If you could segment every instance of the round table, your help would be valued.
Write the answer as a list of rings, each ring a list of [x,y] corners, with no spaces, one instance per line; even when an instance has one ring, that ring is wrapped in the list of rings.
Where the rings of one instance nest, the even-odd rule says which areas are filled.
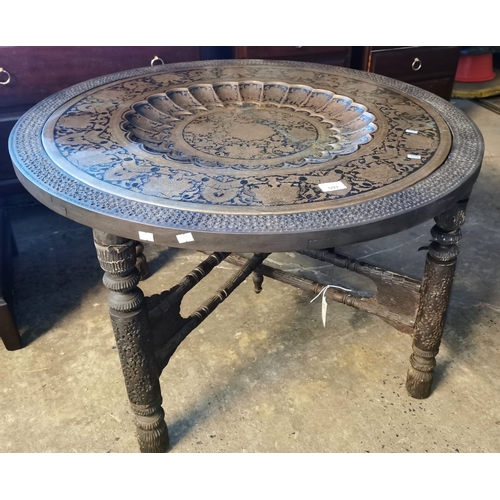
[[[369,276],[376,282],[380,294],[374,303],[330,288],[324,295],[383,317],[399,329],[413,334],[413,353],[406,387],[415,398],[428,396],[457,255],[456,245],[464,218],[466,202],[479,172],[484,151],[482,136],[473,122],[447,101],[414,86],[385,77],[344,68],[309,63],[251,60],[227,60],[186,63],[142,68],[96,78],[64,90],[42,101],[20,119],[11,134],[9,146],[17,176],[29,192],[54,211],[93,228],[98,257],[105,274],[104,283],[110,290],[109,307],[130,400],[135,413],[142,451],[166,450],[169,438],[162,412],[158,376],[183,338],[253,271],[256,291],[260,291],[263,274],[315,292],[322,286],[292,277],[283,277],[262,263],[270,252],[296,251]],[[436,220],[422,283],[336,254],[333,247],[374,239],[409,228],[432,218]],[[164,298],[146,301],[137,285],[146,265],[140,241],[215,253],[172,290],[160,294]],[[236,278],[207,304],[187,319],[181,318],[176,308],[185,293],[225,258],[242,267]],[[169,332],[156,334],[154,324],[169,321]],[[255,253],[248,262],[233,253]],[[398,291],[399,300],[389,290],[388,283]]]

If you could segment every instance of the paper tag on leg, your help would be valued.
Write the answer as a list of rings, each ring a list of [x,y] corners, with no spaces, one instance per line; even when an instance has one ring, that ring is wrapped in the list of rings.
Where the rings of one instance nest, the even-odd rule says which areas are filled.
[[[322,321],[325,328],[326,326],[326,319],[327,307],[327,303],[325,295],[323,293],[322,300]]]
[[[314,301],[321,295],[322,297],[322,321],[325,328],[326,326],[326,315],[327,311],[326,292],[328,288],[332,288],[342,290],[348,292],[352,292],[352,290],[350,289],[335,285],[325,285],[321,290],[310,302],[312,303]]]

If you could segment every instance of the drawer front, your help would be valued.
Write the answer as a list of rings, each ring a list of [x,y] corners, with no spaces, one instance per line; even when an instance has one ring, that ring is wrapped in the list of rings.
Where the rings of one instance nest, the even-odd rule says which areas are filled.
[[[248,46],[244,47],[234,47],[234,57],[244,59],[272,59],[291,60],[341,65],[342,66],[349,66],[351,54],[351,47],[345,46]]]
[[[10,74],[10,81],[4,85],[0,85],[0,109],[19,107],[28,107],[48,96],[71,85],[96,77],[128,69],[149,66],[155,56],[162,59],[165,63],[200,60],[199,47],[0,47],[0,67],[5,70],[0,75],[0,82],[6,81]]]
[[[425,80],[442,77],[452,76],[454,77],[456,70],[460,53],[460,47],[412,47],[410,48],[404,48],[384,50],[379,51],[375,50],[371,53],[371,57],[369,65],[369,71],[407,82],[415,82],[419,80]]]

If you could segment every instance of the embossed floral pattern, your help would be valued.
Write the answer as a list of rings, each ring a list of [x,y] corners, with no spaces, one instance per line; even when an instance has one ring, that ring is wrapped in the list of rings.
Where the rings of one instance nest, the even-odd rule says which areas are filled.
[[[298,211],[304,206],[329,207],[333,202],[388,194],[393,184],[405,182],[409,185],[439,166],[449,150],[450,140],[442,142],[441,133],[446,127],[437,113],[432,114],[416,100],[392,88],[360,79],[347,73],[270,65],[237,67],[228,65],[142,74],[91,89],[57,111],[45,127],[44,145],[58,165],[72,176],[110,193],[165,206],[184,206],[196,209],[204,206],[247,210],[257,208]],[[341,180],[346,189],[326,193],[318,185]],[[413,134],[406,132],[410,128],[419,133]]]

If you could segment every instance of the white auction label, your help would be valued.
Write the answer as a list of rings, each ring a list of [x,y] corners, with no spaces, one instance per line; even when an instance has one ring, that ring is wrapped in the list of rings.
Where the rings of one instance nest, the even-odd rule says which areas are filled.
[[[421,159],[421,156],[420,155],[412,154],[407,154],[407,157],[410,159]]]
[[[318,185],[320,189],[324,192],[330,192],[340,190],[347,189],[347,186],[341,181],[335,181],[337,182],[322,183]]]
[[[325,294],[323,294],[322,299],[322,322],[324,327],[326,327],[327,308],[327,303],[326,299]]]
[[[183,243],[195,241],[191,233],[184,233],[182,234],[176,235],[176,237],[179,243]]]
[[[154,242],[154,237],[153,233],[140,231],[138,232],[139,236],[139,239],[145,241],[149,241]]]

